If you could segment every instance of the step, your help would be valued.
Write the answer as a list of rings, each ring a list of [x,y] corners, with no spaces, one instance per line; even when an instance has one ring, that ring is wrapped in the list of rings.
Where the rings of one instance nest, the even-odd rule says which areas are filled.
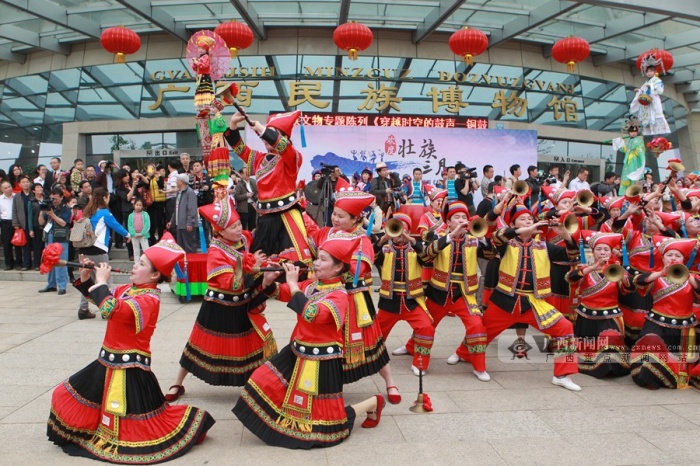
[[[0,270],[0,281],[7,281],[30,282],[45,283],[48,276],[40,274],[40,272],[34,270],[26,271],[13,270],[7,271]],[[112,274],[112,280],[113,284],[126,284],[130,282],[129,280],[130,276],[129,274]],[[39,286],[38,290],[42,286]],[[29,292],[31,292],[30,288]]]

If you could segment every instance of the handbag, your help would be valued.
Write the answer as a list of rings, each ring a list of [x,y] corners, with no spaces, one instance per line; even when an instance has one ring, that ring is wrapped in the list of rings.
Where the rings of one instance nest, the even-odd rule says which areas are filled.
[[[74,224],[70,231],[70,240],[75,248],[85,248],[93,246],[96,240],[96,236],[92,227],[92,224],[89,218],[83,218],[73,223]]]
[[[27,240],[26,235],[23,228],[18,228],[14,230],[14,233],[11,240],[11,244],[14,246],[18,247],[22,247],[26,245],[27,244]]]

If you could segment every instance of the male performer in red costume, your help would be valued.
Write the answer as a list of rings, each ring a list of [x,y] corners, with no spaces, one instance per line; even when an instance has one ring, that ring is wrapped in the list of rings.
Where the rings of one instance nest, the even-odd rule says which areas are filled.
[[[251,251],[263,250],[272,261],[278,258],[294,261],[301,261],[310,266],[312,259],[307,243],[307,236],[296,190],[297,175],[302,163],[302,154],[296,150],[291,141],[292,128],[299,117],[301,111],[272,115],[268,119],[266,127],[258,122],[253,122],[253,129],[260,137],[265,145],[267,152],[256,151],[247,146],[242,139],[238,125],[246,119],[239,111],[231,117],[230,127],[223,133],[228,143],[247,166],[250,174],[255,176],[258,189],[258,201],[255,205],[259,217]]]
[[[553,384],[574,391],[579,391],[580,387],[571,380],[570,375],[578,372],[575,354],[576,346],[573,334],[573,326],[560,312],[544,300],[551,294],[551,282],[550,273],[551,261],[564,261],[578,259],[579,251],[566,229],[559,225],[553,225],[549,227],[564,238],[566,247],[555,246],[540,239],[540,228],[548,224],[547,220],[535,223],[529,208],[520,204],[516,204],[507,211],[505,220],[509,227],[497,230],[493,235],[492,240],[501,257],[498,284],[490,297],[490,302],[484,314],[483,323],[487,333],[487,344],[514,323],[526,323],[538,329],[553,338],[553,350],[555,354]],[[502,203],[488,214],[488,221],[495,222],[501,213]]]

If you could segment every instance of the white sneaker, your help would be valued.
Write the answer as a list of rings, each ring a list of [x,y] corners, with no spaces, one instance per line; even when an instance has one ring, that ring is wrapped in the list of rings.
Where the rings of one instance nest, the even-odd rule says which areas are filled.
[[[451,365],[455,365],[459,363],[461,359],[457,354],[458,353],[454,353],[446,360],[447,364]]]
[[[395,356],[403,355],[407,355],[408,353],[407,348],[404,346],[403,346],[396,349],[392,352],[392,355],[397,355]]]
[[[572,381],[569,376],[561,377],[561,378],[554,376],[552,380],[552,384],[565,388],[572,391],[581,391],[581,387]]]
[[[412,364],[411,368],[415,376],[419,376],[421,371],[415,366],[413,365]],[[423,376],[425,376],[427,371],[423,370],[422,373]]]
[[[473,374],[481,381],[483,382],[487,382],[491,380],[491,378],[489,374],[485,371],[481,372],[479,371],[473,370]]]

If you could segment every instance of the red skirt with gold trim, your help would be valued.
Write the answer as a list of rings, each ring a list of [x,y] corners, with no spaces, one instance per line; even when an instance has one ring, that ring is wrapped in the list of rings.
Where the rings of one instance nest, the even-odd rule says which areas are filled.
[[[92,363],[60,384],[53,392],[47,431],[48,438],[70,455],[87,457],[120,464],[154,464],[180,457],[196,444],[216,422],[206,411],[186,405],[172,406],[166,403],[156,377],[152,372],[138,368],[115,370],[105,367],[99,360]],[[110,382],[118,379],[122,381],[123,394],[122,399],[126,406],[124,416],[110,413],[104,402]]]
[[[298,357],[289,344],[255,371],[241,392],[241,396],[232,411],[244,425],[248,429],[267,444],[293,449],[308,449],[318,447],[327,447],[337,445],[350,435],[355,417],[355,411],[350,407],[345,407],[342,389],[342,359],[338,358],[318,361],[318,385],[316,394],[306,394],[296,389],[295,378],[303,359]],[[292,402],[295,396],[303,398],[308,396],[304,403],[306,412],[296,411]]]
[[[246,311],[247,306],[233,306],[214,301],[207,296],[202,304],[195,324],[180,360],[180,365],[189,372],[210,385],[221,386],[243,386],[256,368],[277,352],[276,342],[263,315],[256,316],[262,321],[255,327]],[[259,332],[264,333],[266,329],[268,333],[263,340]]]

